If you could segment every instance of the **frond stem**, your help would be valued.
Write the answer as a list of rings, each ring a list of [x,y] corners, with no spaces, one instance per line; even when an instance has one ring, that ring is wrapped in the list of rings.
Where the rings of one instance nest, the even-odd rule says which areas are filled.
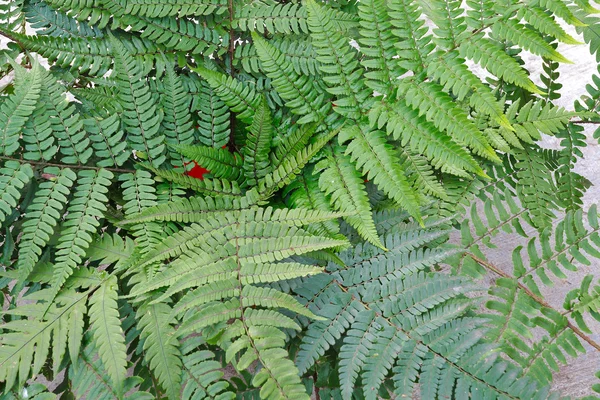
[[[56,163],[52,163],[40,161],[36,161],[26,160],[4,156],[0,156],[0,160],[15,161],[22,163],[27,163],[38,166],[44,167],[48,166],[52,166],[62,168],[80,169],[95,170],[97,171],[102,169],[114,172],[121,173],[134,173],[137,171],[133,169],[127,169],[107,167],[98,167],[82,165],[76,165]]]

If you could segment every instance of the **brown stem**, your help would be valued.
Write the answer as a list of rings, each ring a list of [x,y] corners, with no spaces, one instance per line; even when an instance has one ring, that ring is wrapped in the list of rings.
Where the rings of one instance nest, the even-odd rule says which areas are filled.
[[[114,172],[121,173],[135,173],[136,171],[132,169],[126,169],[106,167],[97,167],[81,165],[75,165],[55,163],[51,163],[39,161],[33,161],[14,158],[4,156],[0,156],[0,160],[16,161],[20,163],[28,163],[33,165],[37,165],[42,167],[51,166],[62,168],[80,169],[95,170],[100,170],[102,169]]]
[[[317,385],[317,373],[316,370],[313,374],[314,388],[315,400],[320,400],[320,391],[318,386]]]
[[[580,120],[574,120],[569,122],[577,124],[600,124],[600,121],[596,121]]]
[[[501,270],[501,269],[489,262],[481,259],[471,253],[466,254],[473,259],[473,260],[484,267],[500,276],[510,279],[515,279],[514,277]],[[600,344],[596,342],[588,336],[567,319],[567,325],[574,333],[591,346],[598,351],[600,351]],[[559,313],[559,312],[542,298],[538,296],[522,283],[517,281],[518,287],[539,304],[546,308],[551,309]]]
[[[234,63],[235,39],[236,41],[235,32],[233,28],[232,29],[234,15],[234,11],[233,0],[228,0],[229,19],[230,23],[229,28],[229,43],[228,50],[230,65],[230,75],[232,78],[235,77]],[[236,152],[235,137],[236,117],[231,112],[230,117],[230,130],[229,141],[227,145],[229,150],[232,152]]]

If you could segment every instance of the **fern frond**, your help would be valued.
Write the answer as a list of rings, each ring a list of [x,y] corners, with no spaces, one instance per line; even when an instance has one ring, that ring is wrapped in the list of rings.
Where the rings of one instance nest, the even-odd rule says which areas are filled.
[[[1,138],[0,151],[2,154],[7,156],[12,154],[18,149],[20,134],[28,119],[33,113],[36,107],[36,104],[40,96],[42,84],[42,73],[40,64],[35,61],[33,67],[30,73],[25,73],[20,66],[17,72],[15,82],[15,90],[13,94],[5,99],[0,107],[0,134]]]
[[[118,92],[119,100],[124,109],[123,118],[131,147],[135,150],[143,152],[155,167],[159,166],[165,161],[164,149],[165,151],[164,137],[160,132],[160,123],[163,118],[150,94],[149,88],[138,64],[119,41],[113,37],[111,41],[115,58],[115,67],[118,83]]]
[[[113,178],[113,173],[102,169],[100,170],[83,170],[77,174],[76,189],[72,199],[69,203],[67,209],[67,215],[61,227],[61,235],[58,241],[52,281],[53,291],[57,293],[71,274],[81,265],[86,250],[92,241],[92,236],[100,224],[99,219],[103,217],[103,213],[106,209],[107,198],[106,194]]]
[[[27,212],[23,227],[23,233],[19,245],[20,255],[17,264],[20,276],[19,283],[23,284],[38,261],[43,249],[48,243],[53,235],[55,226],[62,217],[62,211],[66,204],[72,186],[76,178],[76,174],[68,168],[62,169],[54,167],[47,167],[43,173],[50,177],[48,181],[41,183],[34,199],[27,208]]]
[[[189,109],[191,100],[180,79],[172,67],[166,69],[164,81],[164,90],[161,97],[161,102],[164,112],[164,117],[161,123],[165,137],[166,144],[170,146],[174,146],[191,144],[193,140],[193,132],[191,116]],[[171,164],[175,167],[183,167],[185,160],[178,154],[171,152]]]
[[[133,253],[134,243],[132,239],[128,237],[123,238],[116,234],[104,234],[91,243],[86,253],[86,258],[87,256],[91,262],[99,261],[100,265],[107,264],[116,264],[117,268],[123,262],[129,258]]]
[[[506,54],[504,50],[495,43],[479,34],[478,36],[462,42],[459,49],[461,56],[468,58],[479,64],[495,76],[507,82],[518,86],[533,93],[541,94],[541,92],[530,79],[527,72],[523,68],[515,59]]]
[[[414,191],[408,182],[397,157],[391,147],[386,140],[383,132],[371,129],[365,125],[354,126],[342,128],[339,135],[340,145],[350,140],[346,152],[359,169],[365,173],[367,179],[371,180],[399,205],[406,210],[419,221],[421,217],[419,204]]]
[[[117,280],[115,276],[111,276],[90,297],[90,307],[89,311],[90,323],[90,329],[101,360],[119,396],[123,394],[124,384],[126,376],[127,356],[125,342],[125,338],[121,326],[117,304]]]
[[[440,130],[444,130],[459,143],[463,143],[467,146],[473,149],[474,153],[496,162],[501,162],[493,149],[476,126],[473,121],[469,119],[464,111],[455,105],[451,97],[444,93],[441,86],[431,83],[417,83],[413,81],[404,80],[398,87],[398,97],[402,96],[408,105],[418,112],[420,116],[425,115],[428,121],[430,122]]]
[[[437,79],[441,82],[445,89],[451,89],[454,95],[460,100],[465,99],[470,94],[470,105],[477,110],[489,116],[499,125],[511,130],[513,130],[506,116],[504,115],[502,106],[495,97],[489,88],[482,83],[466,66],[463,59],[460,58],[457,53],[450,52],[447,56],[437,58],[431,62],[427,70],[428,73],[432,78]]]
[[[261,67],[272,80],[273,85],[279,94],[286,102],[286,106],[290,108],[293,113],[301,116],[297,123],[302,124],[320,121],[326,118],[331,107],[329,103],[325,101],[326,97],[311,81],[309,77],[300,74],[294,70],[293,65],[289,63],[284,54],[274,46],[256,34],[253,34],[253,41],[258,55],[261,61]]]
[[[389,13],[391,25],[397,29],[392,29],[393,35],[399,39],[395,44],[399,57],[399,65],[404,69],[420,73],[427,68],[427,60],[435,45],[432,41],[432,37],[428,32],[428,28],[424,25],[425,21],[420,18],[421,13],[420,4],[405,0],[388,0],[387,5],[389,9]]]
[[[253,186],[269,172],[269,158],[274,130],[271,112],[264,100],[254,116],[252,124],[248,128],[248,134],[243,153],[244,157],[243,168],[245,177],[249,186]]]
[[[345,217],[346,221],[357,230],[361,237],[378,246],[383,247],[377,234],[373,220],[371,207],[363,185],[363,181],[352,164],[348,156],[345,156],[339,147],[335,147],[325,160],[321,160],[315,167],[315,172],[320,172],[319,183],[319,188],[326,194],[330,196],[334,208],[346,213],[356,213],[356,215]]]
[[[210,396],[224,400],[233,400],[236,396],[234,392],[230,391],[230,384],[223,378],[224,374],[221,370],[221,363],[215,359],[215,354],[208,350],[198,349],[200,343],[202,345],[202,339],[198,337],[192,337],[186,339],[181,346],[181,351],[183,355],[183,380],[184,388],[182,392],[182,399],[187,400],[198,398],[205,398]]]
[[[33,170],[29,164],[21,164],[15,161],[6,161],[0,171],[0,222],[4,222],[7,217],[13,212],[13,209],[17,207],[17,203],[21,196],[21,191],[29,182],[33,177]]]
[[[110,400],[120,398],[128,400],[151,400],[154,398],[150,393],[132,390],[139,386],[143,379],[136,376],[125,377],[123,385],[123,393],[133,392],[128,395],[123,396],[123,394],[118,392],[112,383],[106,368],[97,356],[97,350],[92,344],[88,344],[83,350],[79,357],[79,361],[71,366],[68,371],[69,375],[73,377],[74,384],[72,388],[72,393],[78,397],[84,397],[89,393],[93,393],[96,399],[101,400]]]
[[[45,71],[43,76],[44,82],[41,100],[45,102],[55,136],[57,137],[60,150],[59,150],[62,155],[61,161],[68,164],[83,164],[87,162],[92,155],[93,150],[90,145],[90,140],[87,136],[83,126],[83,122],[73,103],[66,100],[65,88],[49,73]]]
[[[534,6],[527,7],[522,7],[517,14],[530,24],[541,33],[548,35],[566,44],[576,45],[581,43],[567,33],[557,21],[542,8]],[[579,20],[576,26],[580,26]]]
[[[140,213],[157,205],[157,198],[153,184],[155,183],[149,172],[142,170],[138,170],[133,174],[123,174],[118,178],[123,181],[123,199],[125,202],[123,209],[126,217]],[[139,245],[143,248],[142,253],[147,252],[149,248],[161,241],[162,231],[160,225],[154,222],[139,222],[128,227],[132,233]]]
[[[287,35],[280,37],[275,37],[268,42],[278,49],[284,55],[286,59],[293,67],[295,72],[300,75],[312,75],[314,76],[319,74],[318,63],[315,58],[315,54],[310,41],[306,37]],[[257,53],[257,49],[253,43],[243,43],[236,47],[234,60],[241,65],[246,72],[253,73],[259,73],[261,70],[261,60]]]
[[[524,26],[515,19],[509,19],[505,20],[501,20],[492,25],[492,30],[493,34],[510,41],[516,44],[522,48],[536,55],[555,61],[563,63],[572,63],[548,44],[540,35]],[[557,4],[562,2],[553,2]]]
[[[514,155],[517,160],[515,166],[518,170],[517,175],[520,183],[518,195],[520,199],[523,203],[530,211],[535,226],[540,230],[549,226],[555,215],[552,210],[556,209],[555,201],[556,202],[554,182],[543,159],[540,154],[530,147],[526,147],[522,150],[515,150]]]
[[[168,0],[135,0],[127,3],[125,13],[133,15],[140,15],[153,18],[158,18],[170,16],[180,16],[178,17],[208,15],[213,13],[220,14],[226,11],[226,3],[221,0],[213,0],[202,2],[191,2],[188,0],[178,0],[174,1]]]
[[[233,20],[233,27],[238,28],[243,31],[255,31],[261,33],[280,33],[289,34],[293,33],[298,34],[308,33],[307,12],[304,5],[296,4],[256,3],[250,6],[236,9],[236,14]],[[335,22],[335,30],[345,31],[357,25],[357,19],[354,15],[346,13],[340,10],[329,9],[324,12]]]
[[[26,3],[24,9],[27,21],[36,32],[40,35],[45,35],[63,37],[71,37],[75,38],[86,37],[94,37],[98,38],[103,37],[102,31],[95,26],[91,26],[82,21],[78,21],[59,11],[51,9],[45,2],[39,0],[35,0]]]
[[[356,51],[350,45],[348,39],[334,29],[332,19],[326,8],[311,0],[307,0],[306,4],[308,15],[308,23],[313,44],[324,80],[328,87],[328,92],[336,96],[334,111],[349,118],[360,120],[359,106],[366,102],[371,94],[361,79],[362,72],[356,59]]]
[[[413,152],[423,155],[429,159],[433,166],[444,172],[450,173],[458,176],[469,177],[469,172],[482,173],[481,169],[467,151],[456,143],[452,139],[419,116],[417,112],[398,101],[392,108],[383,103],[375,104],[371,111],[369,116],[372,126],[382,128],[386,126],[387,133],[399,141],[402,146],[409,146]]]
[[[230,128],[230,114],[228,106],[220,99],[215,91],[206,81],[202,81],[197,103],[198,111],[198,138],[203,145],[220,148],[226,145],[229,140]]]
[[[252,118],[260,104],[261,98],[252,87],[224,74],[201,67],[199,67],[192,70],[203,77],[213,90],[231,110],[236,113],[236,117],[249,124],[252,122]]]
[[[366,55],[366,59],[361,60],[361,63],[366,70],[365,75],[366,80],[365,84],[374,91],[383,95],[388,95],[391,88],[395,86],[395,79],[403,74],[404,70],[400,68],[396,59],[396,50],[394,44],[394,37],[392,33],[392,25],[390,21],[385,0],[371,0],[361,2],[358,7],[358,14],[360,18],[360,27],[359,31],[360,35],[358,42],[360,45],[360,52]]]
[[[144,304],[138,308],[137,315],[139,320],[138,329],[141,329],[141,340],[143,340],[144,359],[149,367],[153,372],[169,398],[178,398],[181,391],[181,370],[183,365],[179,348],[179,343],[175,336],[175,329],[171,321],[171,309],[166,303],[159,303],[155,304]]]
[[[257,185],[257,194],[260,199],[265,199],[271,196],[274,192],[291,183],[300,172],[303,167],[336,135],[339,131],[335,130],[328,133],[318,138],[312,143],[303,148],[296,153],[290,154],[281,160],[276,168],[259,181]]]
[[[39,161],[40,160],[51,160],[59,150],[53,132],[51,120],[47,116],[48,110],[45,102],[38,102],[36,109],[27,121],[22,131],[22,139],[25,144],[24,149],[23,158],[27,160]]]
[[[95,156],[100,158],[95,165],[101,167],[117,167],[123,165],[129,158],[130,154],[127,150],[127,143],[124,139],[124,133],[121,129],[120,122],[117,113],[103,119],[93,117],[83,120],[84,129],[90,134],[90,138],[92,142],[92,146],[95,151]]]

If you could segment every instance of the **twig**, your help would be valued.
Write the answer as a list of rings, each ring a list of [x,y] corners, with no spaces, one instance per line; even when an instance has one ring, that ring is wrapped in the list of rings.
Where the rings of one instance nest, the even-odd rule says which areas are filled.
[[[484,267],[500,276],[510,279],[516,279],[509,274],[508,274],[489,262],[481,259],[471,253],[467,253],[473,260]],[[596,342],[579,329],[579,328],[570,322],[567,317],[567,325],[574,333],[591,346],[598,351],[600,351],[600,344]],[[517,280],[518,287],[539,304],[546,308],[551,309],[559,313],[555,308],[548,303],[542,298],[533,293],[529,288]]]
[[[579,124],[600,124],[600,121],[596,121],[582,120],[574,120],[569,122]]]
[[[81,165],[72,165],[68,164],[52,163],[37,161],[33,161],[14,158],[4,156],[0,156],[0,160],[16,161],[20,163],[27,163],[44,167],[48,166],[52,166],[62,168],[80,169],[95,170],[100,170],[102,169],[114,172],[121,173],[134,173],[137,171],[130,169],[126,169],[106,167],[97,167]]]

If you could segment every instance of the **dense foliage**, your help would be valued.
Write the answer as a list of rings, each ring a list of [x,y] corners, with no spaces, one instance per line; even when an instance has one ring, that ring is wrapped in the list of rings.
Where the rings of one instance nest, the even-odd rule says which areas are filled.
[[[10,42],[0,53],[0,191],[1,289],[4,295],[0,343],[0,398],[175,399],[351,399],[402,398],[541,399],[561,397],[552,391],[553,373],[587,351],[600,351],[590,334],[600,319],[600,282],[580,269],[600,257],[600,225],[596,208],[584,206],[583,195],[591,183],[574,170],[586,144],[582,124],[599,122],[600,78],[596,75],[572,111],[554,105],[560,94],[558,66],[570,62],[556,49],[575,45],[600,57],[600,11],[586,0],[305,0],[298,2],[267,0],[11,0],[0,3],[0,34]],[[509,236],[514,248],[505,265],[494,265],[489,256],[497,238]],[[544,298],[554,283],[567,278],[580,283],[557,305]],[[559,149],[541,148],[543,134],[560,138]],[[574,27],[584,37],[585,45],[568,33]],[[535,77],[529,71],[537,61],[543,72]],[[600,385],[591,383],[587,393],[600,392]]]

